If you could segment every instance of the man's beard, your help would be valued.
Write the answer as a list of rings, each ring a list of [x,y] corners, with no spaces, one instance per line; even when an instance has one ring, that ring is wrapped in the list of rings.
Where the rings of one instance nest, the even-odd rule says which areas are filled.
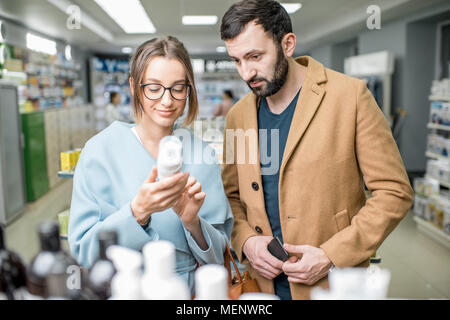
[[[288,62],[283,53],[281,46],[278,46],[277,51],[277,60],[276,64],[274,68],[274,75],[272,80],[270,81],[264,78],[259,78],[255,77],[248,81],[247,80],[247,84],[256,96],[263,98],[276,94],[283,86],[286,82],[289,68]],[[258,87],[254,88],[250,86],[250,82],[256,82],[259,81],[265,81],[267,84],[266,88]]]

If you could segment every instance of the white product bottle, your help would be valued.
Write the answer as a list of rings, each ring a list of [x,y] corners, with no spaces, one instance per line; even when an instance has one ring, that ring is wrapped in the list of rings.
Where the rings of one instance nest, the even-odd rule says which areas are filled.
[[[385,299],[387,295],[390,278],[390,271],[385,269],[380,269],[377,267],[369,267],[369,269],[359,268],[334,269],[329,275],[330,290],[326,290],[316,287],[311,292],[311,300],[365,300],[370,300]]]
[[[229,300],[228,293],[228,275],[227,271],[223,266],[214,264],[206,265],[199,268],[195,273],[195,280],[196,300]]]
[[[106,252],[108,258],[112,260],[117,271],[116,275],[112,278],[111,285],[111,300],[137,300],[141,299],[141,275],[142,257],[140,253],[134,250],[116,245],[110,245]]]
[[[162,138],[159,144],[158,156],[157,161],[157,166],[159,181],[174,174],[180,171],[182,166],[182,142],[175,136],[167,136]]]
[[[276,295],[266,293],[256,292],[248,292],[250,293],[245,293],[240,296],[239,299],[240,300],[280,300],[280,298]]]
[[[175,246],[170,242],[161,240],[159,241],[153,241],[146,244],[143,249],[145,264],[145,272],[142,281],[142,294],[144,299],[155,300],[187,300],[191,299],[191,296],[189,288],[186,282],[175,273]]]

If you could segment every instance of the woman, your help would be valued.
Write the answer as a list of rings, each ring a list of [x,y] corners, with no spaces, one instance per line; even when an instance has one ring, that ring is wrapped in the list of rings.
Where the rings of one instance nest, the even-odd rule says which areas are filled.
[[[124,119],[123,118],[118,109],[118,106],[121,100],[121,96],[119,92],[110,92],[110,103],[106,106],[105,115],[105,119],[108,125],[117,120],[121,121]]]
[[[234,103],[234,98],[233,94],[231,90],[224,90],[224,91],[222,96],[223,102],[218,105],[214,113],[214,117],[219,117],[221,116],[226,117],[227,114],[233,105]]]
[[[181,172],[159,181],[156,166],[159,142],[162,138],[173,133],[175,121],[182,115],[188,98],[189,104],[185,125],[193,123],[198,111],[197,97],[190,58],[182,43],[172,36],[162,39],[154,39],[146,42],[139,47],[131,61],[130,86],[137,125],[115,122],[86,143],[75,171],[74,184],[69,226],[69,243],[72,252],[82,266],[89,267],[98,256],[97,234],[100,230],[113,229],[118,231],[120,245],[140,251],[148,241],[161,240],[171,241],[176,246],[176,270],[188,283],[192,289],[196,264],[223,263],[223,253],[230,237],[233,221],[231,210],[224,192],[219,167],[216,163],[208,164],[201,159],[199,163],[184,163]],[[202,151],[211,152],[208,146],[197,138],[189,131],[188,139],[183,139],[183,153],[189,153],[191,146],[200,144]]]

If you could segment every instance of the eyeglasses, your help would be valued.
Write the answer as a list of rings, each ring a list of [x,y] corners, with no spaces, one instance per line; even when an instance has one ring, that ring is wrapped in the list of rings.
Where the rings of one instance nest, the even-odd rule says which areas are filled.
[[[169,90],[171,97],[176,100],[185,100],[189,96],[191,87],[189,84],[176,84],[170,87],[166,87],[160,84],[152,83],[147,84],[142,84],[140,85],[147,99],[152,100],[156,100],[161,99],[164,95],[166,90]]]

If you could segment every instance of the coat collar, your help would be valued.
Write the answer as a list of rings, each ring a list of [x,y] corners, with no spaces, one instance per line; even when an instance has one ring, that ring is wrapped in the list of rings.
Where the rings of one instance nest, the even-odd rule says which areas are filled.
[[[303,56],[296,59],[296,62],[301,64],[307,67],[307,74],[303,84],[302,88],[293,117],[283,156],[280,172],[280,184],[282,181],[282,173],[294,150],[306,131],[315,114],[321,103],[326,91],[320,84],[325,83],[327,80],[325,69],[322,64],[310,57],[306,56]]]
[[[308,56],[302,56],[295,59],[296,62],[307,67],[307,74],[302,87],[298,100],[291,124],[291,128],[287,139],[280,170],[280,183],[281,185],[282,174],[286,165],[290,158],[295,148],[303,136],[318,109],[325,94],[325,89],[319,85],[327,82],[327,79],[324,66],[319,62]],[[251,129],[258,130],[257,110],[259,105],[259,99],[252,93],[246,97],[246,105],[251,106],[244,121],[245,130]],[[260,164],[258,162],[255,168],[259,177],[261,175]],[[259,142],[258,145],[258,155],[257,159],[259,160]]]

